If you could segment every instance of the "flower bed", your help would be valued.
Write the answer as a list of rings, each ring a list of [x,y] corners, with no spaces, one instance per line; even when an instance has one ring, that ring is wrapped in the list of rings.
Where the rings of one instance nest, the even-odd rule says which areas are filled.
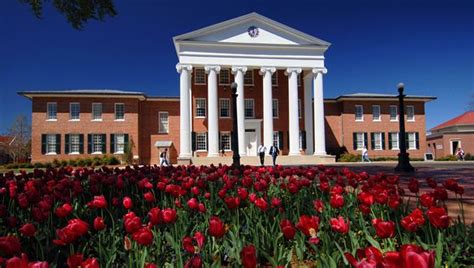
[[[458,198],[465,190],[452,179],[441,185],[430,179],[425,182],[434,190],[418,197],[419,181],[413,178],[409,184],[409,190],[417,195],[416,208],[403,201],[404,189],[400,188],[398,177],[380,174],[354,173],[347,169],[338,170],[322,167],[282,168],[244,167],[238,170],[227,166],[211,167],[180,166],[176,167],[132,167],[109,169],[66,168],[41,170],[16,175],[12,173],[0,174],[0,257],[0,263],[9,267],[27,267],[28,263],[34,267],[124,267],[205,267],[235,266],[254,267],[258,264],[276,266],[305,265],[323,267],[429,267],[460,266],[474,264],[472,227],[462,224],[462,217],[450,220],[444,207],[449,192]]]

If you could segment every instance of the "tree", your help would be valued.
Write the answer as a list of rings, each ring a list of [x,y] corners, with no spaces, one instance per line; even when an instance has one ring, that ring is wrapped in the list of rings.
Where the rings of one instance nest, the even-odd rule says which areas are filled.
[[[42,18],[44,4],[51,2],[58,11],[64,15],[73,28],[78,29],[83,29],[83,24],[90,20],[94,20],[103,21],[108,16],[113,17],[117,14],[112,0],[19,0],[21,4],[29,4],[35,16],[40,19]]]
[[[8,133],[9,136],[12,137],[12,141],[7,145],[7,149],[10,156],[14,163],[18,163],[19,159],[20,160],[26,161],[31,154],[31,127],[28,122],[26,116],[22,115],[17,116],[11,127],[9,128]]]

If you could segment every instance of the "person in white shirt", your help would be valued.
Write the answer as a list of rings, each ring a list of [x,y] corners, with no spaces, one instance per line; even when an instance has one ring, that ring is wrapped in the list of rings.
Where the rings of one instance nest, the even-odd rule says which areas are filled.
[[[362,150],[362,162],[368,161],[366,162],[371,162],[371,160],[369,159],[367,147],[365,145],[364,148]]]
[[[168,153],[167,155],[168,150],[166,147],[160,154],[160,166],[169,166],[168,157]]]
[[[257,150],[259,155],[260,159],[261,166],[264,166],[264,160],[265,156],[266,148],[262,143],[258,148]]]

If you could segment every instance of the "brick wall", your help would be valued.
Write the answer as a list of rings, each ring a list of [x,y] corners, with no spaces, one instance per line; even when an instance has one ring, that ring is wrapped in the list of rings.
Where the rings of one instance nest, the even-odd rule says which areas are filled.
[[[474,153],[474,133],[447,133],[441,135],[428,138],[427,142],[430,146],[429,147],[434,154],[436,158],[439,158],[447,156],[452,155],[451,151],[452,151],[451,147],[452,145],[451,141],[460,141],[460,145],[463,150],[465,154],[470,153],[472,156]],[[442,148],[438,147],[442,144]]]

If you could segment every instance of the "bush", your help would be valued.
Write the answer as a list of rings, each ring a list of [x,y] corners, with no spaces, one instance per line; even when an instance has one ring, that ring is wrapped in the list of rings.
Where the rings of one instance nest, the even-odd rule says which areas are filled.
[[[121,163],[119,159],[114,156],[110,156],[112,157],[109,157],[107,163],[105,164],[110,165],[119,165]]]
[[[52,167],[56,167],[54,168],[60,167],[60,161],[58,159],[54,159],[52,163]]]
[[[84,166],[91,166],[93,161],[91,158],[88,158],[84,159]]]
[[[60,162],[60,166],[63,167],[69,166],[68,165],[68,161],[66,160],[61,160]]]
[[[77,166],[82,167],[86,166],[86,162],[85,159],[77,159],[77,163],[76,161]]]
[[[52,168],[53,164],[50,162],[48,162],[44,164],[44,167],[48,169],[51,168]]]
[[[45,165],[42,163],[38,162],[34,164],[33,167],[37,169],[42,168],[44,168]]]
[[[359,155],[347,153],[341,155],[338,161],[341,162],[357,162],[361,161],[361,156]]]
[[[4,166],[8,169],[15,169],[19,168],[19,165],[14,163],[10,164],[6,164],[8,165]]]
[[[448,155],[450,156],[447,156],[435,159],[437,161],[456,161],[458,160],[456,156],[452,155]]]
[[[474,156],[473,156],[469,153],[466,154],[464,159],[467,160],[474,160]]]
[[[71,159],[68,161],[68,165],[71,166],[76,167],[77,165],[77,160],[75,159]]]

